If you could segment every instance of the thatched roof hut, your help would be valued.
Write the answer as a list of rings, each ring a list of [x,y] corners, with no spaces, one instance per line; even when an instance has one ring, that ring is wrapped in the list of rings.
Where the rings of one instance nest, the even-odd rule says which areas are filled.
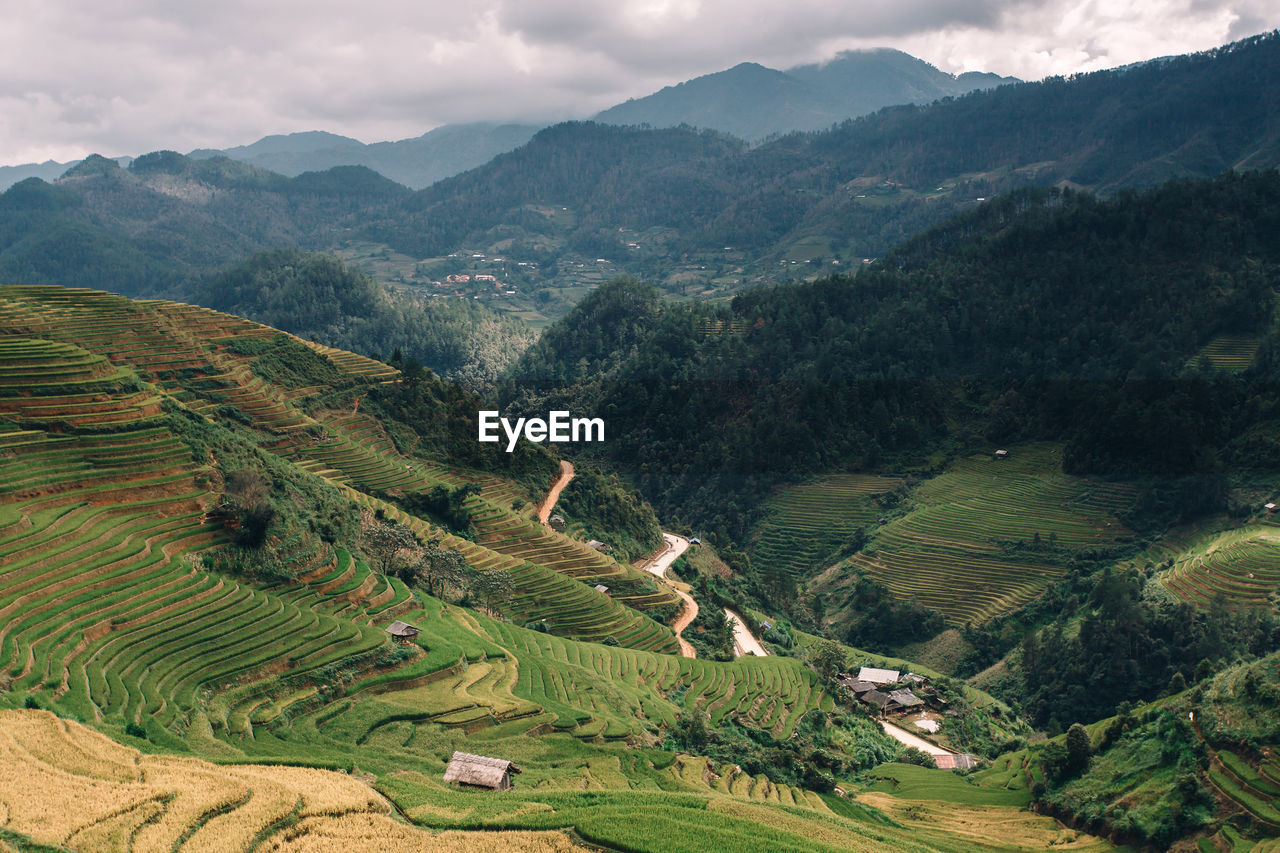
[[[410,642],[421,633],[420,629],[408,623],[398,620],[396,620],[386,629],[387,633],[393,637],[397,642],[406,643]]]
[[[451,782],[496,790],[507,790],[514,787],[510,776],[514,773],[520,773],[521,769],[510,761],[455,751],[452,756],[443,778],[444,782]]]

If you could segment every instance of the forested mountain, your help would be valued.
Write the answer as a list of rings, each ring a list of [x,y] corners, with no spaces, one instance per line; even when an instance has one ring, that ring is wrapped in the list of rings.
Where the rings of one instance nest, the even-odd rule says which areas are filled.
[[[1108,192],[1124,187],[1149,187],[1178,176],[1212,176],[1227,168],[1264,167],[1280,162],[1280,37],[1272,33],[1204,53],[1122,69],[1001,87],[924,106],[891,107],[820,133],[791,135],[755,148],[687,130],[650,131],[570,124],[543,131],[527,145],[479,169],[448,179],[396,204],[394,215],[368,232],[408,253],[434,254],[516,238],[535,243],[557,237],[651,277],[695,252],[705,266],[734,248],[753,260],[799,258],[823,263],[878,256],[902,240],[989,196],[1018,185],[1068,185]],[[536,211],[550,205],[567,207],[574,216],[563,222]]]
[[[484,387],[531,340],[532,334],[523,324],[461,300],[429,302],[415,292],[390,288],[344,267],[338,259],[305,256],[301,250],[329,248],[366,213],[411,192],[365,167],[340,167],[290,178],[223,157],[192,159],[173,152],[158,152],[135,159],[127,169],[98,155],[85,159],[54,185],[30,178],[0,195],[0,274],[9,280],[111,289],[118,293],[198,300],[207,305],[276,324],[296,334],[370,354],[390,355],[395,350],[471,387]]]
[[[1273,33],[1202,54],[1117,70],[978,92],[923,107],[897,106],[817,134],[793,134],[757,148],[712,131],[649,130],[573,122],[544,130],[523,146],[485,165],[415,193],[365,167],[346,166],[288,177],[220,156],[197,160],[167,151],[141,156],[125,167],[103,157],[89,157],[53,184],[30,178],[0,195],[0,274],[11,280],[106,288],[127,294],[188,298],[198,283],[261,251],[282,248],[329,251],[360,244],[368,257],[404,253],[379,272],[391,292],[479,301],[536,321],[558,315],[612,272],[634,273],[679,296],[723,296],[756,283],[795,281],[860,264],[996,191],[1020,185],[1078,185],[1103,191],[1149,186],[1176,175],[1210,176],[1223,170],[1280,163],[1280,38]],[[351,142],[307,135],[299,144],[317,150]],[[272,157],[295,142],[267,140],[254,152]],[[497,318],[487,324],[521,339],[517,327]],[[450,276],[474,278],[468,291],[449,288]],[[437,356],[404,351],[423,362]]]
[[[648,286],[621,280],[593,293],[528,351],[503,382],[503,401],[532,412],[549,400],[568,400],[605,418],[613,434],[628,438],[603,446],[611,461],[631,473],[666,517],[682,518],[733,537],[741,534],[751,509],[773,483],[819,470],[868,470],[899,465],[956,441],[1049,438],[1066,441],[1069,470],[1139,476],[1213,476],[1250,428],[1280,418],[1269,392],[1275,379],[1273,297],[1280,270],[1280,173],[1272,170],[1169,185],[1143,194],[1125,193],[1110,202],[1065,189],[1022,190],[997,199],[906,244],[860,275],[743,293],[728,306],[660,306]],[[1188,371],[1187,364],[1214,337],[1228,333],[1267,336],[1257,365],[1241,377]],[[1275,468],[1280,457],[1252,454],[1249,464]],[[1213,502],[1213,490],[1200,489],[1185,499]]]
[[[303,252],[295,249],[263,252],[202,284],[192,295],[198,303],[342,348],[377,354],[389,359],[399,354],[401,363],[421,363],[475,391],[487,388],[511,360],[533,341],[533,331],[517,321],[500,321],[491,313],[467,300],[427,301],[392,291],[369,276],[352,269],[332,255]]]
[[[689,80],[642,98],[632,99],[595,115],[595,122],[617,125],[648,125],[659,128],[683,125],[716,130],[752,141],[784,132],[823,130],[838,122],[896,104],[922,103],[1018,81],[996,75],[972,72],[956,76],[892,48],[844,52],[828,62],[779,71],[748,61],[729,69]]]

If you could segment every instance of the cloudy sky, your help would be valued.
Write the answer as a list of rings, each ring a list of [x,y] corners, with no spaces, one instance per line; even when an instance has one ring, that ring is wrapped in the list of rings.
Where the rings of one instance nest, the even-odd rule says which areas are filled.
[[[585,116],[631,97],[750,59],[779,69],[821,60],[849,48],[892,46],[953,72],[986,70],[1031,80],[1208,48],[1280,26],[1280,4],[1273,0],[724,0],[263,0],[111,0],[43,0],[10,8],[0,32],[0,164],[75,159],[92,152],[114,155],[246,144],[266,134],[322,129],[370,141],[416,136],[439,124],[477,120],[552,120]]]

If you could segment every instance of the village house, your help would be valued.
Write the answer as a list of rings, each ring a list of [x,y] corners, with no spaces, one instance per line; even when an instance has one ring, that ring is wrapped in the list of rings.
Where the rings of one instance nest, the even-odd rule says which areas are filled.
[[[902,689],[889,692],[890,701],[885,708],[886,712],[895,713],[903,713],[923,706],[925,702],[908,689]]]
[[[889,670],[863,666],[859,669],[857,680],[869,682],[878,686],[889,685],[898,683],[900,679],[900,672],[896,670]]]
[[[520,768],[511,761],[454,751],[443,778],[444,782],[498,790],[510,790],[513,786],[511,775],[522,772]]]
[[[877,690],[865,691],[858,700],[872,707],[881,712],[885,711],[887,706],[891,701],[888,695]]]

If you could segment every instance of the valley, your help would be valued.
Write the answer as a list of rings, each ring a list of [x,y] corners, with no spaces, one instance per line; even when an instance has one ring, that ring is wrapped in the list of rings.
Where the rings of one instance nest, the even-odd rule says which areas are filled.
[[[893,51],[856,52],[782,72],[749,63],[623,104],[587,123],[462,125],[379,148],[331,134],[271,137],[236,150],[85,158],[56,180],[24,179],[0,200],[0,851],[585,850],[633,853],[1089,850],[1274,851],[1280,843],[1280,258],[1279,35],[1273,31],[1198,53],[1031,82],[939,71]],[[895,100],[855,109],[843,85],[871,67]]]

